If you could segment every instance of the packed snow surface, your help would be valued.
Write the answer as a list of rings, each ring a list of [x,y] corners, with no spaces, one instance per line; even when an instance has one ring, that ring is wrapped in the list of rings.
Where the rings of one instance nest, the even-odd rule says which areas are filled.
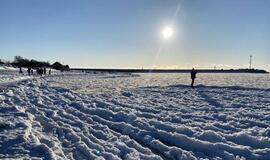
[[[246,74],[198,74],[197,86],[194,90],[189,87],[190,80],[188,74],[144,74],[140,75],[122,74],[92,74],[81,73],[79,74],[66,74],[29,79],[15,83],[0,93],[0,159],[110,159],[130,159],[135,160],[142,159],[157,160],[161,159],[180,160],[212,159],[217,160],[225,159],[232,160],[270,160],[270,75]]]
[[[19,74],[19,69],[17,69],[12,67],[0,66],[0,85],[4,83],[8,83],[22,80],[29,79],[30,77],[26,75],[26,71],[25,74]],[[1,85],[0,88],[1,90]]]

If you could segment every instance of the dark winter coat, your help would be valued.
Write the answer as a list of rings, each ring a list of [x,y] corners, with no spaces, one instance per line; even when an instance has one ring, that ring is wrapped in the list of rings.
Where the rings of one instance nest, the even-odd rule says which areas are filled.
[[[196,77],[197,72],[194,70],[192,70],[191,73],[191,79],[195,79]]]

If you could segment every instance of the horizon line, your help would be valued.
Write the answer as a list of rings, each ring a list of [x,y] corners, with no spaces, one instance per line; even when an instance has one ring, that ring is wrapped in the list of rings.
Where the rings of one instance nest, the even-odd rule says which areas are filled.
[[[70,68],[70,70],[93,71],[97,71],[120,72],[157,72],[189,72],[192,70],[190,69],[158,69],[144,68],[140,69],[132,68],[126,68],[122,69],[118,68]],[[209,69],[203,68],[205,69],[199,68],[201,69],[194,69],[200,72],[211,72],[226,73],[230,72],[239,73],[269,73],[268,71],[264,69],[260,69],[252,68],[251,69],[247,68],[243,68],[233,69],[234,68],[228,69]]]

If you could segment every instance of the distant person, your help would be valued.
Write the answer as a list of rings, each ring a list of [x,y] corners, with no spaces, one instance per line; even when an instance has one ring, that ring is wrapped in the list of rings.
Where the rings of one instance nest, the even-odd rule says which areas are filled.
[[[21,73],[23,73],[22,68],[23,67],[19,67],[19,73],[23,74]]]
[[[194,80],[195,82],[197,72],[196,72],[194,68],[191,70],[191,78],[192,82],[191,83],[191,87],[194,88]]]
[[[43,69],[43,74],[46,75],[46,68]]]
[[[43,69],[42,68],[38,68],[37,70],[37,74],[41,76],[43,75]]]
[[[49,71],[49,75],[51,75],[51,68]]]
[[[32,75],[31,74],[31,69],[32,68],[28,67],[27,72],[28,72],[28,76]]]

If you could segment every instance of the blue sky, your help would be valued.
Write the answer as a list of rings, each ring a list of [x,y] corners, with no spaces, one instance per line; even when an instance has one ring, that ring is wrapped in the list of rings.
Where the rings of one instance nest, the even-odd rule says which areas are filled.
[[[270,48],[269,44],[270,40],[270,0],[264,0],[140,0],[97,0],[93,1],[88,0],[0,0],[0,58],[10,60],[17,55],[52,62],[58,60],[73,67],[120,68],[189,68],[193,67],[200,68],[235,68],[241,68],[248,67],[249,55],[253,55],[254,67],[270,70]],[[175,33],[171,39],[167,40],[162,39],[161,34],[162,27],[172,25]]]

